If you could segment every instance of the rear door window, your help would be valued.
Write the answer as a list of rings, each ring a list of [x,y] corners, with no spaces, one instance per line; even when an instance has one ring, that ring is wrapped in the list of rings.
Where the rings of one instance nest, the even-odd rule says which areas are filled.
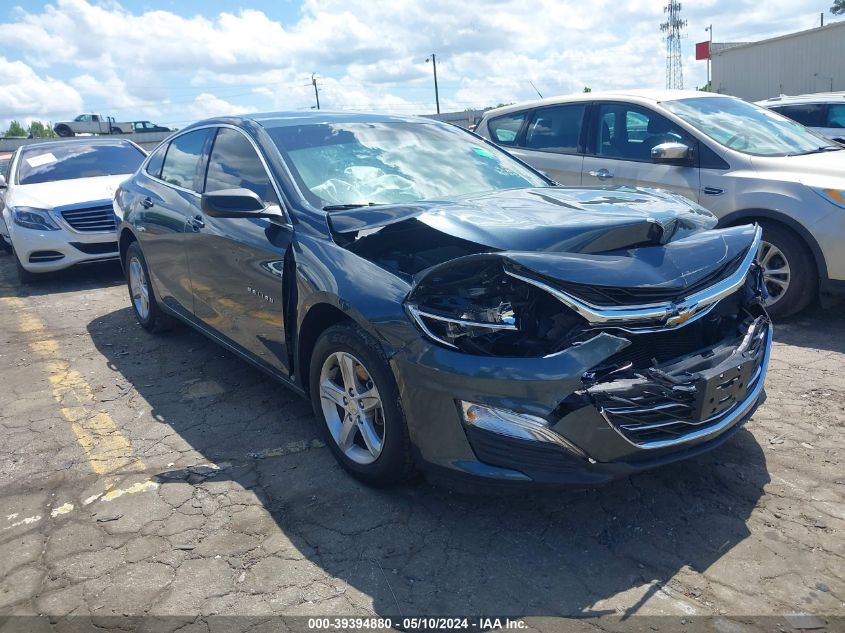
[[[580,103],[546,108],[534,111],[528,125],[523,146],[527,149],[541,150],[559,153],[579,153],[580,147],[581,129],[587,104]]]
[[[825,109],[823,104],[795,104],[782,106],[772,109],[777,112],[807,127],[822,127],[824,124],[824,113]]]
[[[489,120],[487,124],[492,140],[497,143],[503,145],[514,145],[526,116],[526,112],[516,112]]]
[[[834,128],[845,128],[845,103],[841,104],[829,104],[826,123],[823,127]]]
[[[161,171],[161,179],[170,184],[195,191],[201,191],[201,181],[199,177],[200,167],[202,160],[202,154],[208,139],[213,130],[209,129],[201,129],[181,135],[173,140],[169,145]]]

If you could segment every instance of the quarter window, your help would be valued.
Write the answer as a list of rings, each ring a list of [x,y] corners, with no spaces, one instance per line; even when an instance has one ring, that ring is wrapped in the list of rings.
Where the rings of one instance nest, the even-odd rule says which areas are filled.
[[[487,123],[492,140],[501,145],[514,145],[518,135],[526,116],[526,112],[519,112],[505,115],[491,120]]]
[[[526,132],[524,148],[531,149],[562,153],[577,153],[579,149],[579,143],[586,104],[573,104],[541,109],[535,111],[532,116]]]
[[[169,145],[161,171],[161,179],[170,184],[193,190],[198,190],[196,183],[203,150],[211,131],[210,129],[202,129],[184,134],[174,139]]]
[[[210,157],[205,186],[205,191],[216,191],[228,189],[244,188],[254,192],[266,203],[279,204],[269,177],[253,146],[243,134],[230,128],[220,128],[217,134]]]
[[[157,178],[160,178],[162,166],[168,147],[166,143],[155,150],[149,160],[145,169],[148,174]]]
[[[667,142],[681,142],[691,146],[693,143],[680,127],[665,117],[654,112],[636,106],[624,104],[602,104],[599,108],[599,114],[595,142],[596,154],[605,157],[639,161],[651,161],[651,149],[658,145]]]

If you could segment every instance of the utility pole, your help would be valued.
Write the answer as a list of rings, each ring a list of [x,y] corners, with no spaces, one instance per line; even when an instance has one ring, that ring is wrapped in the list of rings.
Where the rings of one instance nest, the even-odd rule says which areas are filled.
[[[320,109],[319,95],[318,90],[316,74],[312,73],[311,78],[311,82],[313,86],[315,95],[316,105],[316,109]]]
[[[712,93],[711,67],[712,47],[713,39],[712,24],[710,24],[705,30],[709,32],[709,43],[708,47],[707,68],[707,81],[708,91]]]
[[[435,89],[436,105],[437,114],[440,114],[439,96],[438,87],[437,77],[436,60],[436,56],[433,52],[428,59],[426,57],[426,63],[430,61],[432,62],[433,66],[434,85]]]

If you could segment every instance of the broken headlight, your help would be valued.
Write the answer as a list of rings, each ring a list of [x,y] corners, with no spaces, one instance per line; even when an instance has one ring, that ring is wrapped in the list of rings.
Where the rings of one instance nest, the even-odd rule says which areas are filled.
[[[541,289],[506,274],[498,258],[479,257],[455,266],[446,266],[427,275],[411,293],[406,304],[407,311],[425,335],[436,343],[472,354],[508,356],[542,356],[559,350],[575,329],[580,330],[585,321]]]

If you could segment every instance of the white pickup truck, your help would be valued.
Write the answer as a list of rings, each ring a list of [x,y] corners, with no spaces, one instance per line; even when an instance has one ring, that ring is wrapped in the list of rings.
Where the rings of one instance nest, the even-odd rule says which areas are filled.
[[[59,136],[64,137],[73,136],[77,134],[128,134],[134,131],[132,122],[116,122],[114,117],[107,117],[97,114],[81,114],[72,121],[66,122],[60,122],[54,125],[54,130]]]

